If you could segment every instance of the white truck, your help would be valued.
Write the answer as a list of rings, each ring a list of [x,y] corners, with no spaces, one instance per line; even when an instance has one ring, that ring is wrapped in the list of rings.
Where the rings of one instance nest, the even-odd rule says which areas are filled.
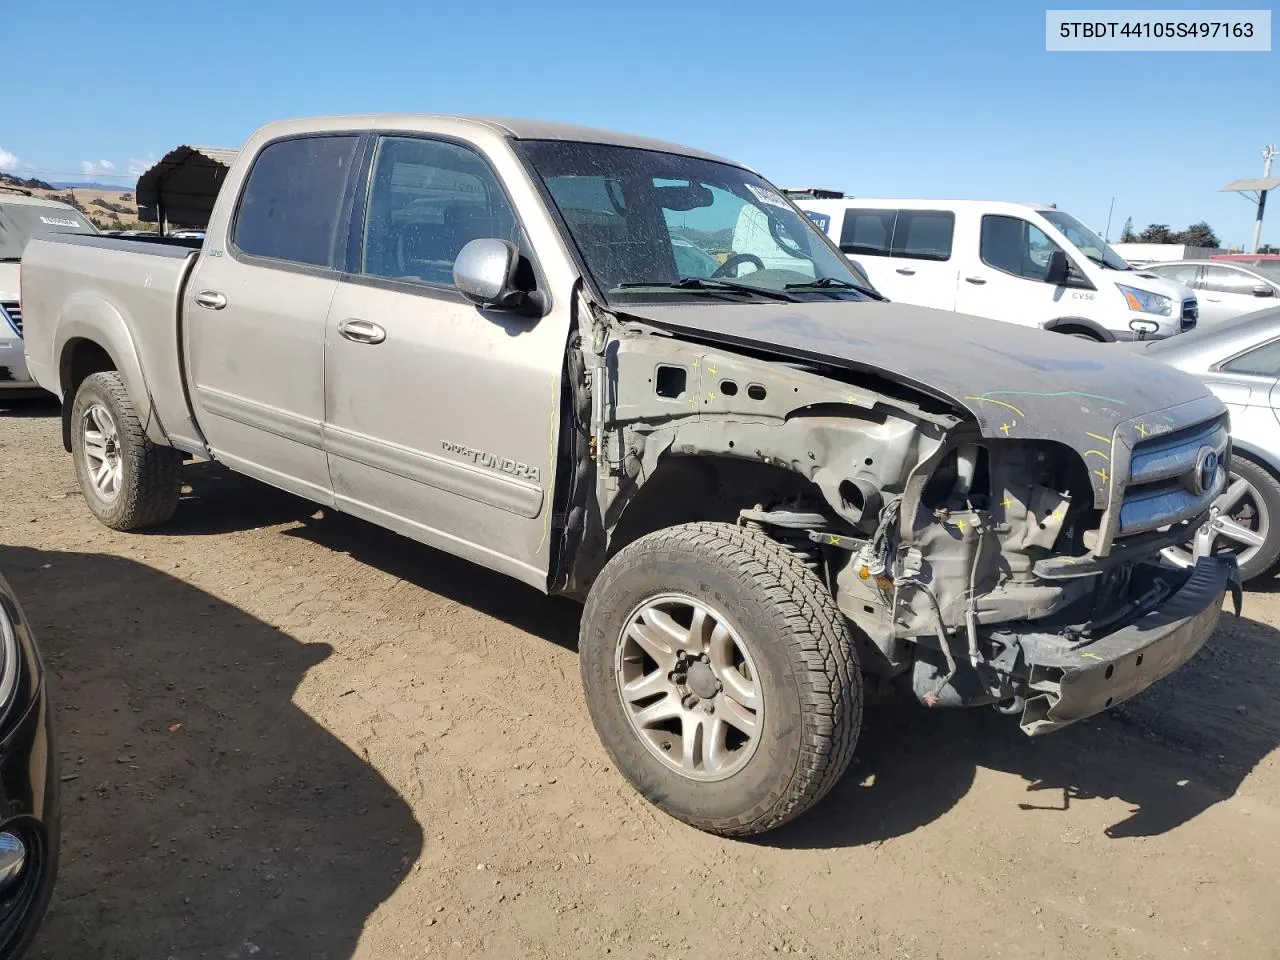
[[[94,234],[98,231],[81,212],[64,203],[37,197],[15,190],[0,187],[0,399],[44,394],[28,374],[23,347],[23,318],[20,305],[20,260],[26,245],[33,236],[41,232],[87,234]]]
[[[1185,285],[1133,268],[1097,235],[1070,214],[1050,206],[1002,201],[848,198],[831,196],[834,191],[805,190],[796,201],[851,259],[856,258],[878,290],[890,300],[949,310],[1101,341],[1166,338],[1196,327],[1199,307],[1194,293]]]

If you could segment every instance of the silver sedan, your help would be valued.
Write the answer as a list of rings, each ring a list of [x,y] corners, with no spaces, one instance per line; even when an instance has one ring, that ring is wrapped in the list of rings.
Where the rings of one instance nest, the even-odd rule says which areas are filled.
[[[1213,515],[1197,542],[1201,553],[1236,553],[1243,579],[1255,578],[1273,570],[1280,555],[1280,308],[1271,308],[1195,330],[1166,340],[1148,341],[1123,346],[1201,377],[1230,410],[1233,452],[1229,487],[1213,506]],[[1187,565],[1194,561],[1190,550],[1172,550],[1165,555],[1175,563]]]

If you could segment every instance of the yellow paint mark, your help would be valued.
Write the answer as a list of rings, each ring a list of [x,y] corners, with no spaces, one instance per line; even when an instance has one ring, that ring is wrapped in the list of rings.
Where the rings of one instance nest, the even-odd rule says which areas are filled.
[[[700,366],[700,358],[694,358],[691,365],[694,369],[698,369]]]
[[[854,395],[848,395],[846,398],[846,402],[852,405],[856,405],[857,401]]]
[[[1097,470],[1093,471],[1095,475],[1099,476],[1104,484],[1109,483],[1109,476],[1105,467]]]
[[[1148,429],[1145,423],[1139,423],[1136,428],[1142,438],[1146,438],[1148,435]]]
[[[1014,425],[1010,423],[1006,422],[1001,424],[1000,430],[1007,436],[1009,435],[1011,427]]]
[[[966,529],[966,523],[962,520],[958,520],[955,524],[959,531],[963,534]]]
[[[1109,463],[1109,455],[1102,451],[1090,449],[1085,451],[1085,455],[1095,455],[1100,457]]]
[[[708,371],[709,375],[714,376],[717,374],[717,368],[713,366],[708,366]]]
[[[1009,403],[991,398],[975,396],[967,396],[962,399],[969,401],[969,400],[982,402],[993,403],[1007,408],[1022,416],[1026,415],[1017,407]]]
[[[1097,655],[1090,652],[1086,652],[1081,654],[1081,658],[1088,658],[1096,660],[1102,663],[1103,658]]]
[[[840,541],[840,537],[837,535],[828,535],[828,543],[831,545],[839,545]]]
[[[1002,506],[1007,510],[1011,508],[1015,502],[1010,497],[1006,496],[1002,502]]]
[[[715,394],[710,392],[707,394],[708,402],[715,402]]]
[[[1091,438],[1095,439],[1108,445],[1111,445],[1112,441],[1107,437],[1090,432],[1086,432],[1086,435]]]

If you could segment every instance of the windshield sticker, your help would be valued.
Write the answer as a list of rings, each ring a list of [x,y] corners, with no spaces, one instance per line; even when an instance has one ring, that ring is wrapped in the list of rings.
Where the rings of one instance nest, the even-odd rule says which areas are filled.
[[[805,210],[804,212],[824,233],[828,231],[831,220],[830,216],[826,214]]]
[[[47,225],[75,228],[81,228],[80,224],[74,220],[63,218],[41,216],[39,218],[41,222]]]
[[[749,191],[761,202],[785,209],[790,209],[789,205],[781,195],[775,191],[765,187],[761,187],[750,183],[745,184]]]

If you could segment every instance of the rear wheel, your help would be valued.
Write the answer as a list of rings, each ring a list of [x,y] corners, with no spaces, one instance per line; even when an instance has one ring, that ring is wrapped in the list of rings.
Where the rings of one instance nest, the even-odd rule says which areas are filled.
[[[580,638],[581,670],[588,707],[600,738],[619,770],[644,796],[666,812],[698,828],[726,835],[749,835],[767,831],[795,817],[818,801],[840,777],[852,757],[862,711],[861,673],[845,622],[823,584],[795,555],[762,533],[726,524],[696,523],[658,531],[626,547],[605,567],[588,596]]]
[[[175,513],[180,491],[180,454],[171,448],[154,444],[147,437],[118,372],[110,371],[92,374],[81,383],[75,397],[71,415],[72,453],[80,488],[92,513],[106,526],[123,531],[139,529],[166,521]]]
[[[1280,481],[1263,467],[1237,453],[1231,460],[1231,469],[1227,489],[1213,502],[1214,513],[1200,539],[1208,555],[1235,554],[1242,580],[1249,580],[1269,572],[1280,559]],[[1165,558],[1180,566],[1189,566],[1194,562],[1191,545],[1165,550]]]

